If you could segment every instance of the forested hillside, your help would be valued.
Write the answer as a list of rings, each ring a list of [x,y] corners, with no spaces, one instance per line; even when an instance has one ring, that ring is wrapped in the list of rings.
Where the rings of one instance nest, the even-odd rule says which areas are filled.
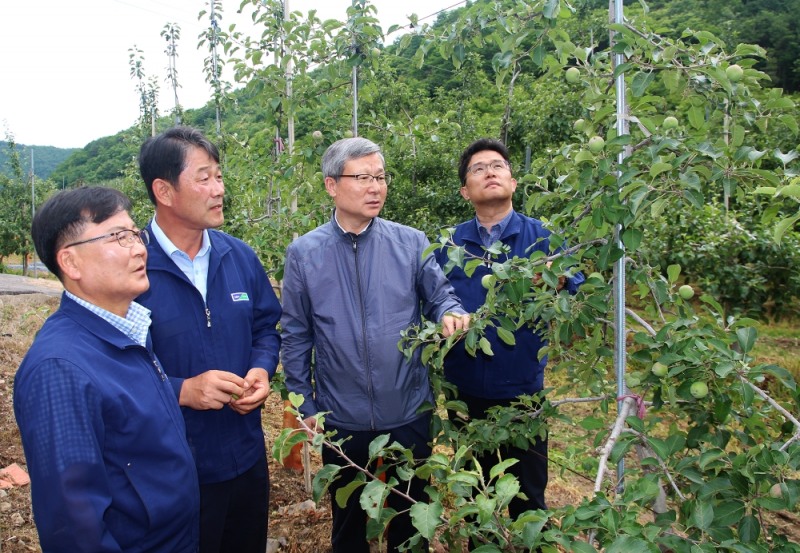
[[[725,39],[730,49],[740,42],[758,44],[765,47],[767,56],[755,66],[770,75],[771,82],[764,85],[792,92],[800,91],[800,66],[796,62],[800,55],[800,0],[650,0],[648,18],[665,36],[680,37],[684,31],[702,29]],[[386,59],[379,62],[393,79],[388,88],[413,89],[413,101],[406,106],[396,105],[387,106],[390,111],[383,114],[388,117],[402,116],[406,109],[417,112],[430,99],[446,97],[450,93],[466,94],[468,89],[477,87],[482,75],[491,69],[496,46],[490,45],[472,52],[465,65],[477,68],[473,83],[466,82],[435,52],[429,52],[424,68],[418,68],[411,58],[423,39],[414,36],[410,47],[398,52],[399,39],[385,49]],[[141,133],[133,127],[114,136],[96,140],[76,152],[53,172],[53,179],[71,185],[78,183],[96,183],[122,176],[125,168],[135,156]],[[254,78],[244,89],[228,94],[223,101],[222,131],[252,137],[267,132],[259,125],[266,120],[262,109],[273,102],[269,92]],[[513,146],[538,148],[547,143],[557,143],[568,131],[568,107],[562,105],[560,121],[552,118],[553,112],[529,113],[513,122],[516,129],[506,137]],[[574,3],[586,32],[596,29],[596,48],[603,48],[608,41],[602,29],[607,17],[607,2],[603,0],[582,0]],[[183,116],[184,122],[210,131],[214,129],[214,107],[211,101],[204,109],[186,111]],[[298,136],[310,131],[311,127],[330,132],[333,121],[314,121],[314,116],[300,106],[296,118]],[[433,27],[444,26],[456,19],[464,8],[458,8],[441,15]],[[483,97],[476,107],[489,113],[503,105],[488,97]],[[325,87],[325,71],[311,71],[305,78],[322,80],[319,86]],[[362,111],[363,125],[374,124],[371,110]],[[527,117],[546,119],[543,126],[531,127]],[[160,129],[172,124],[172,116],[165,115],[159,122]],[[346,75],[337,83],[327,82],[327,86],[346,87]],[[631,3],[630,11],[641,11],[638,3]],[[235,53],[228,62],[236,64]],[[526,79],[530,76],[523,63]]]
[[[24,175],[30,175],[31,151],[33,151],[33,161],[37,178],[42,179],[47,179],[53,172],[53,171],[73,154],[80,151],[79,149],[71,148],[66,149],[49,146],[30,146],[19,144],[15,147],[18,149],[22,171]],[[12,176],[12,170],[9,163],[8,151],[9,147],[9,143],[4,141],[0,141],[0,174],[10,177]]]

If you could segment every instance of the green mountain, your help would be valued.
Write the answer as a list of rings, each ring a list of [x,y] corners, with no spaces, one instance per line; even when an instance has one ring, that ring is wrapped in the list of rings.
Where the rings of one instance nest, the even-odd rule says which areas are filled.
[[[800,65],[795,62],[800,53],[800,27],[788,24],[800,15],[800,0],[660,0],[649,0],[649,19],[658,23],[665,35],[679,37],[685,29],[707,29],[730,42],[728,46],[732,52],[738,42],[749,42],[760,45],[767,50],[767,59],[756,66],[771,77],[769,85],[791,93],[800,91]],[[421,100],[452,94],[458,103],[459,95],[482,94],[486,88],[469,91],[479,80],[463,81],[463,76],[453,71],[449,60],[443,60],[435,49],[427,54],[424,68],[418,67],[412,56],[420,45],[420,38],[408,36],[414,47],[405,50],[378,76],[387,80],[383,83],[384,91],[393,90],[388,96],[406,94],[422,107]],[[120,177],[131,167],[143,138],[141,128],[133,127],[113,136],[101,138],[76,151],[52,172],[51,178],[57,183],[76,184],[94,184]],[[245,88],[229,93],[224,103],[222,126],[227,134],[238,134],[239,138],[251,141],[255,138],[270,142],[274,127],[265,126],[266,112],[275,109],[275,93],[263,89],[263,84],[254,78]],[[602,31],[607,15],[608,0],[581,0],[576,2],[578,18],[588,25],[597,24],[597,46],[603,48],[605,39]],[[199,109],[185,111],[183,123],[203,129],[210,137],[214,134],[214,106],[210,103]],[[318,128],[330,133],[332,125],[343,126],[330,120],[322,120],[300,106],[297,112],[297,136]],[[503,61],[495,59],[496,50],[488,48],[463,62],[477,74]],[[321,94],[329,87],[345,87],[348,83],[341,78],[329,80],[323,69],[307,72],[302,78],[314,80]],[[368,112],[369,104],[365,102],[363,114],[375,124],[376,115],[407,117],[408,108],[397,108],[395,113]],[[456,19],[462,8],[439,14],[435,26],[444,29]],[[172,125],[172,117],[166,116],[158,120],[159,132]],[[36,175],[45,174],[44,163],[36,153]],[[531,136],[525,138],[528,145],[541,146],[541,137]],[[572,132],[568,129],[555,129],[544,138],[553,141],[559,132]],[[385,48],[386,54],[397,53],[399,41]],[[485,110],[488,114],[497,100],[487,98]],[[518,116],[517,127],[524,128],[524,122]],[[24,155],[22,162],[27,164],[29,155]],[[6,152],[0,152],[1,162]]]
[[[37,146],[16,144],[16,149],[19,157],[23,175],[29,175],[32,155],[36,178],[48,179],[57,167],[80,149],[76,148],[58,148],[50,146]],[[0,141],[0,174],[13,178],[12,170],[9,163],[9,142]]]

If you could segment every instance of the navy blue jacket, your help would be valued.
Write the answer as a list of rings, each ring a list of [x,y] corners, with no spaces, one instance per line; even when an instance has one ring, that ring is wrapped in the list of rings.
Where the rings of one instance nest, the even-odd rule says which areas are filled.
[[[136,301],[152,310],[151,332],[154,348],[173,384],[177,398],[184,380],[211,369],[231,372],[244,377],[252,367],[263,367],[274,377],[279,357],[280,337],[276,327],[281,315],[281,308],[265,271],[254,251],[243,242],[222,232],[209,230],[211,247],[206,302],[200,293],[154,239],[148,247],[147,270],[151,288]],[[197,410],[183,407],[189,444],[195,456],[200,483],[205,484],[230,480],[249,469],[266,454],[259,408],[244,416],[228,408],[217,410]]]
[[[457,386],[460,391],[478,397],[488,399],[508,399],[541,391],[544,386],[544,369],[548,358],[538,359],[539,350],[547,343],[541,335],[524,326],[515,332],[516,346],[509,346],[497,337],[496,330],[492,327],[487,328],[486,337],[490,342],[494,356],[487,356],[479,350],[475,358],[466,352],[462,341],[456,344],[446,357],[444,363],[444,372],[446,379]],[[539,220],[513,212],[512,217],[500,238],[501,242],[510,247],[510,257],[529,257],[533,251],[542,251],[549,254],[549,232]],[[469,278],[459,266],[455,268],[447,275],[465,309],[473,313],[484,303],[487,291],[481,284],[481,278],[492,270],[483,263]],[[456,226],[453,238],[456,245],[465,247],[468,252],[479,257],[486,255],[474,218]],[[572,294],[585,279],[580,272],[567,280],[565,287]],[[435,255],[438,263],[444,268],[448,260],[446,247],[436,251]],[[500,256],[495,259],[503,263],[507,256]]]
[[[161,372],[152,351],[136,343],[106,321],[63,294],[60,308],[44,324],[17,372],[14,383],[14,406],[30,475],[34,517],[43,553],[109,553],[113,552],[190,553],[197,551],[199,535],[199,486],[194,461],[186,442],[184,421],[167,377]]]

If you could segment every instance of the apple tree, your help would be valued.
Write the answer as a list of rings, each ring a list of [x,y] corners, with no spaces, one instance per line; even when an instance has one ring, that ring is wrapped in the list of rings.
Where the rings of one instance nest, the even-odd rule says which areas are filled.
[[[758,46],[738,45],[730,52],[721,36],[688,28],[676,39],[657,34],[643,9],[630,9],[623,23],[607,25],[608,35],[583,32],[574,21],[581,11],[565,0],[537,0],[529,2],[481,2],[469,5],[445,28],[422,27],[416,61],[424,67],[426,53],[435,50],[457,67],[476,49],[493,48],[494,86],[510,99],[496,127],[498,137],[513,127],[515,85],[522,71],[563,79],[579,98],[581,123],[560,145],[538,152],[527,173],[515,175],[526,191],[520,210],[548,222],[563,250],[505,260],[500,244],[487,250],[494,258],[486,303],[476,312],[469,332],[444,340],[433,322],[407,330],[400,345],[408,355],[420,355],[430,368],[439,397],[449,409],[462,409],[456,393],[441,378],[442,361],[453,341],[461,339],[474,355],[493,354],[482,333],[491,326],[510,344],[517,329],[532,328],[548,336],[549,379],[557,385],[457,431],[446,419],[439,419],[435,455],[420,463],[407,451],[381,438],[373,443],[374,458],[400,467],[398,479],[382,482],[379,470],[364,470],[344,494],[362,489],[361,504],[371,519],[370,534],[378,540],[395,513],[384,506],[385,494],[402,492],[411,473],[431,478],[428,501],[412,504],[411,514],[419,534],[407,546],[418,550],[421,536],[457,551],[470,540],[477,551],[675,551],[691,553],[723,551],[800,551],[800,545],[777,526],[777,514],[794,510],[800,497],[800,426],[796,407],[799,397],[794,377],[782,367],[756,362],[752,352],[758,336],[751,320],[730,315],[713,296],[682,287],[681,266],[654,266],[644,248],[669,210],[698,210],[716,198],[769,213],[764,194],[796,201],[796,162],[776,163],[781,152],[757,149],[761,133],[797,133],[795,104],[775,89],[765,89],[766,75],[754,68],[765,54]],[[520,486],[505,470],[515,459],[500,459],[494,467],[475,467],[470,460],[474,451],[495,449],[501,443],[523,444],[547,432],[565,444],[558,460],[562,474],[577,474],[588,483],[581,501],[510,519],[505,508]],[[558,278],[577,269],[588,277],[576,296],[557,290]],[[472,259],[460,248],[448,247],[449,265],[471,272],[483,259]],[[288,430],[275,443],[278,458],[307,437]],[[315,496],[319,499],[338,470],[327,465],[315,477]],[[318,447],[338,447],[334,437],[318,434],[311,441]],[[620,395],[614,367],[621,363],[628,378]],[[626,109],[618,114],[615,87],[622,82]],[[775,236],[797,223],[793,213],[780,221]],[[448,231],[432,247],[452,246]],[[613,293],[622,282],[626,297]],[[613,317],[620,306],[625,318]]]

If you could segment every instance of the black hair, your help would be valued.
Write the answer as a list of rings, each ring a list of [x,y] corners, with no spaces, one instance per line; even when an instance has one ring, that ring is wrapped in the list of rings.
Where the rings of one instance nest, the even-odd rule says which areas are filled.
[[[510,162],[508,149],[503,143],[494,139],[482,138],[475,141],[467,147],[461,155],[459,163],[458,176],[463,187],[466,183],[467,171],[469,167],[469,163],[472,157],[477,153],[483,151],[494,151],[500,154],[506,162]]]
[[[108,187],[91,186],[59,192],[46,201],[37,211],[32,222],[31,234],[37,254],[49,271],[62,280],[62,272],[57,260],[57,252],[66,244],[77,239],[89,223],[99,224],[122,211],[130,212],[132,206],[129,198],[120,191]]]
[[[162,179],[177,187],[180,174],[186,168],[186,155],[190,148],[195,147],[203,149],[217,163],[221,162],[218,148],[204,136],[199,130],[185,126],[175,126],[160,134],[145,141],[141,147],[138,160],[140,172],[145,184],[151,202],[155,205],[156,201],[153,191],[153,182],[157,179]]]

